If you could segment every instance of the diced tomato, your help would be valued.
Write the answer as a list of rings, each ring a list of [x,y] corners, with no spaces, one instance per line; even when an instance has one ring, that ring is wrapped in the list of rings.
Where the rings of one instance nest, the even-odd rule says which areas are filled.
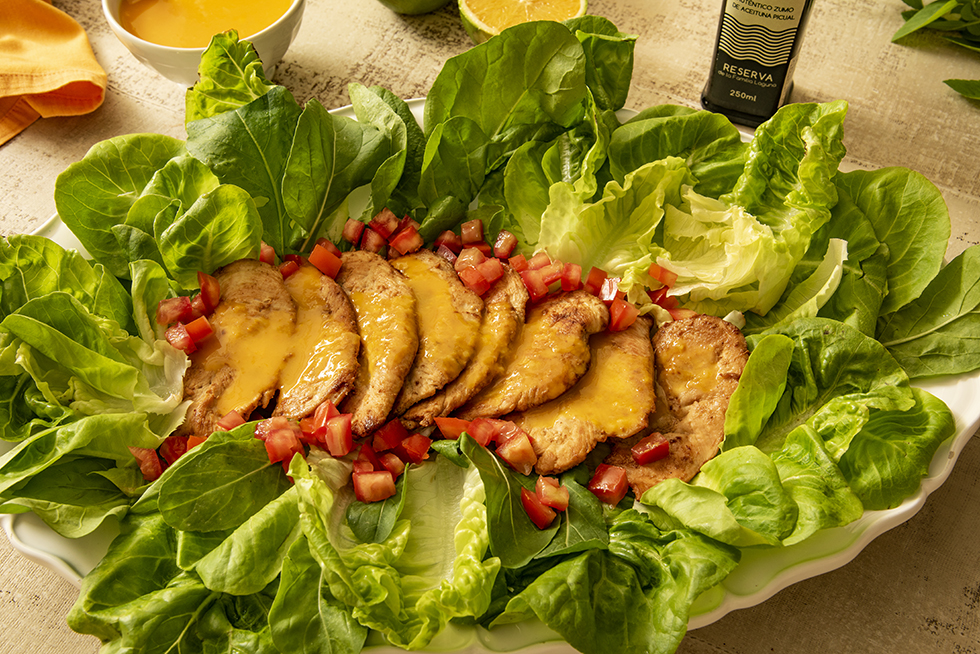
[[[534,254],[528,262],[529,269],[538,270],[552,263],[549,255],[545,251],[541,251]]]
[[[496,453],[507,462],[518,472],[524,475],[529,475],[532,471],[534,466],[537,462],[537,456],[527,434],[522,432],[497,445]]]
[[[449,263],[455,267],[455,263],[457,259],[457,254],[445,244],[439,244],[435,250],[436,254],[446,259]]]
[[[348,242],[357,247],[365,227],[365,224],[353,218],[349,218],[345,224],[342,233],[342,237]]]
[[[463,246],[472,244],[483,243],[484,239],[483,224],[481,219],[473,219],[463,223],[460,227],[461,231],[460,235]]]
[[[186,436],[172,435],[166,438],[158,450],[160,455],[168,466],[173,464],[181,456],[186,453],[188,446]]]
[[[396,232],[400,231],[409,227],[411,227],[418,231],[421,225],[409,215],[404,215],[400,220]]]
[[[631,449],[632,458],[640,465],[645,465],[664,458],[669,454],[669,442],[661,433],[654,433],[637,442]]]
[[[668,295],[670,288],[666,286],[663,286],[655,290],[648,290],[647,293],[653,303],[658,305],[667,310],[677,308],[678,302],[677,297]]]
[[[397,229],[400,221],[398,217],[392,212],[388,208],[384,208],[368,223],[368,227],[380,235],[387,240]]]
[[[548,295],[549,290],[547,284],[545,284],[539,270],[533,269],[530,269],[520,272],[524,284],[528,291],[531,301],[535,302]]]
[[[199,271],[197,275],[200,288],[200,295],[205,311],[205,315],[209,314],[213,311],[220,301],[220,287],[216,278],[208,274]]]
[[[538,529],[545,529],[553,523],[557,514],[554,509],[543,504],[539,497],[535,494],[522,487],[520,495],[522,504],[526,513]]]
[[[607,277],[607,273],[597,267],[593,267],[590,271],[583,288],[590,293],[597,296],[599,295],[604,281]]]
[[[380,501],[388,498],[397,493],[392,473],[385,469],[371,471],[356,471],[352,474],[352,478],[355,496],[359,501],[367,503]]]
[[[283,417],[273,417],[262,421],[256,426],[255,437],[264,441],[268,457],[271,463],[277,463],[290,460],[295,453],[304,453],[304,447],[301,438],[302,433],[298,424],[294,423]]]
[[[372,446],[374,451],[378,453],[393,449],[402,443],[403,440],[409,436],[409,432],[399,419],[392,419],[374,433]]]
[[[509,258],[508,263],[512,269],[518,272],[521,272],[530,268],[526,258],[522,253]]]
[[[456,271],[458,272],[471,266],[476,266],[484,262],[487,258],[483,252],[477,248],[469,246],[463,248],[460,252],[454,265]]]
[[[458,418],[450,417],[435,417],[434,422],[444,438],[456,440],[464,432],[468,431],[470,425],[470,421]]]
[[[340,257],[341,253],[340,248],[331,241],[325,237],[319,237],[314,245],[319,245],[335,256]]]
[[[475,248],[479,250],[487,257],[493,257],[493,249],[492,245],[483,241],[466,245],[468,247]]]
[[[484,262],[476,266],[477,270],[482,274],[491,285],[500,279],[504,274],[504,268],[502,262],[498,259],[490,257],[486,259]]]
[[[566,263],[562,269],[561,278],[561,289],[566,292],[577,290],[582,287],[582,267],[578,264],[570,263]]]
[[[389,241],[389,245],[402,255],[419,250],[425,244],[416,227],[412,225],[408,225],[397,232]]]
[[[378,457],[382,465],[395,479],[404,472],[406,466],[405,462],[392,452],[385,452]]]
[[[494,244],[493,254],[496,258],[503,259],[510,257],[517,245],[517,236],[506,230],[501,230],[498,234]]]
[[[322,245],[316,244],[309,256],[309,262],[324,274],[331,278],[335,278],[341,267],[342,261],[339,256],[335,255]]]
[[[340,412],[334,404],[330,400],[325,400],[318,405],[314,412],[315,426],[320,427],[325,426],[327,421],[332,418],[340,415]]]
[[[156,451],[151,448],[146,448],[129,446],[129,450],[136,459],[145,481],[151,482],[159,478],[163,471],[163,465]]]
[[[382,470],[383,466],[374,450],[367,443],[363,443],[360,448],[357,456],[354,462],[355,471],[360,470],[368,470],[373,471],[378,470]]]
[[[445,230],[436,237],[434,244],[436,247],[444,245],[455,254],[458,254],[463,248],[463,244],[460,236],[452,231],[450,230]]]
[[[275,249],[270,245],[262,241],[260,245],[259,260],[271,266],[275,266],[276,254]]]
[[[394,450],[397,455],[404,460],[409,462],[418,464],[428,458],[428,451],[431,445],[432,440],[420,434],[411,434],[403,440]]]
[[[676,281],[678,276],[676,273],[662,267],[656,263],[652,263],[650,266],[648,271],[649,275],[667,287],[672,287]]]
[[[616,277],[608,277],[603,280],[598,297],[609,307],[615,299],[625,297],[625,293],[619,290],[619,286],[620,278]]]
[[[206,309],[202,295],[198,292],[191,300],[192,305],[193,317],[194,318],[211,313]]]
[[[625,497],[628,489],[628,483],[626,472],[623,468],[606,464],[600,464],[588,485],[588,489],[603,502],[615,506]]]
[[[288,278],[299,270],[300,266],[296,261],[289,260],[291,261],[285,261],[279,265],[278,269],[284,280]]]
[[[229,431],[245,423],[246,421],[242,414],[236,410],[231,410],[218,420],[216,427],[222,431]]]
[[[178,322],[165,330],[165,338],[171,345],[189,355],[196,351],[197,348],[192,338],[188,333],[184,324]]]
[[[213,335],[213,330],[206,316],[201,316],[185,325],[185,329],[188,334],[196,345]]]
[[[298,265],[302,266],[306,262],[306,258],[301,255],[297,254],[287,254],[283,256],[283,261],[290,262],[294,262]]]
[[[469,435],[481,445],[485,447],[490,443],[494,441],[497,433],[497,427],[493,419],[485,418],[477,418],[470,422],[466,430]]]
[[[526,433],[512,421],[501,419],[487,418],[495,428],[491,439],[499,445],[504,443],[513,437],[521,435],[526,435]]]
[[[557,260],[555,260],[539,269],[542,279],[545,284],[550,286],[553,283],[561,279],[564,267],[563,263]]]
[[[191,298],[186,296],[179,296],[161,300],[158,304],[156,312],[156,322],[163,327],[178,322],[186,323],[196,318],[192,303]]]
[[[570,497],[568,488],[564,486],[554,477],[539,476],[535,486],[535,493],[540,501],[546,506],[559,511],[563,511],[567,509]]]
[[[471,290],[478,295],[482,296],[490,289],[491,284],[476,266],[469,266],[457,271],[460,280]]]
[[[187,436],[187,451],[199,445],[205,441],[207,437],[202,437],[194,435]]]
[[[674,320],[679,320],[696,317],[699,314],[695,311],[690,309],[682,308],[672,308],[667,310]]]
[[[353,438],[351,425],[352,421],[352,414],[339,414],[328,419],[325,426],[325,430],[323,442],[328,452],[335,457],[341,457],[345,456],[353,450]]]
[[[378,254],[381,254],[387,244],[386,238],[368,226],[363,231],[360,244],[360,249],[366,251]]]
[[[632,325],[635,321],[638,315],[638,310],[636,306],[622,298],[616,298],[611,304],[609,308],[610,316],[609,331],[623,331]]]

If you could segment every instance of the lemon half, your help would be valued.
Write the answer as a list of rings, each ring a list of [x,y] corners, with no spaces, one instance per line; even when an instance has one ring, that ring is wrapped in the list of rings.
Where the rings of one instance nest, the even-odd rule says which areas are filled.
[[[457,0],[463,25],[475,44],[479,44],[507,28],[524,22],[542,20],[562,21],[585,15],[587,8],[587,0]]]

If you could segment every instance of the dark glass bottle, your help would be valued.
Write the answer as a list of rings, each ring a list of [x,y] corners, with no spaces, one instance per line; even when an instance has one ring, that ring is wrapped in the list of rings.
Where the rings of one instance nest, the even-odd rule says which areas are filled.
[[[710,75],[701,97],[701,104],[705,109],[726,115],[734,122],[754,127],[771,117],[787,99],[792,87],[792,78],[805,28],[813,0],[723,0],[723,10],[719,25]]]

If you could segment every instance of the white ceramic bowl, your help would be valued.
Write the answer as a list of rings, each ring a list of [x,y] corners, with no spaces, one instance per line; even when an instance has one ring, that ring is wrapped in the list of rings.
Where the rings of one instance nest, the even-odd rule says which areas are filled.
[[[121,26],[119,11],[121,0],[102,0],[104,14],[113,33],[139,61],[168,79],[185,86],[192,86],[198,79],[198,68],[202,54],[206,48],[184,48],[159,45],[136,37]],[[240,39],[250,41],[262,61],[266,76],[271,79],[277,65],[298,33],[301,23],[306,0],[294,0],[286,12],[272,25],[253,35],[240,35]]]

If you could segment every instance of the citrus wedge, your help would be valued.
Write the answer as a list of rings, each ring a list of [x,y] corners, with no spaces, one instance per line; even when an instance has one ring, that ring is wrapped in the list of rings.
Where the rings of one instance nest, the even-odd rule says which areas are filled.
[[[507,28],[524,22],[540,20],[563,21],[572,18],[583,16],[587,10],[587,0],[458,0],[459,10],[464,27],[474,42],[478,45]]]

